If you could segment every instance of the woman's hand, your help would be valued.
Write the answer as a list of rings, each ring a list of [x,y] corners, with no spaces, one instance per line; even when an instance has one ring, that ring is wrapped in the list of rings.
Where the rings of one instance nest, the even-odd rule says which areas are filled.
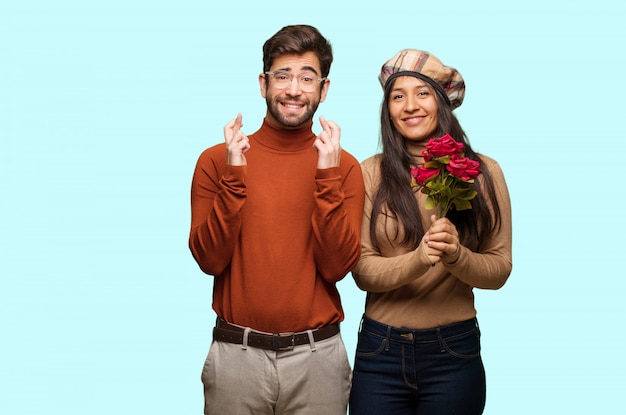
[[[445,256],[447,261],[452,262],[457,258],[460,251],[460,244],[457,230],[454,224],[449,219],[445,218],[437,219],[435,215],[431,215],[431,226],[424,237],[424,242],[426,243],[427,247],[438,252],[440,256]]]

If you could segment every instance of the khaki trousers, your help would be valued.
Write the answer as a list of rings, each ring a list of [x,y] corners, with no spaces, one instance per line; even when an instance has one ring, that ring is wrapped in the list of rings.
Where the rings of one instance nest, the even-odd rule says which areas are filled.
[[[337,334],[331,338],[308,345],[296,346],[293,350],[276,352],[234,344],[217,341],[213,341],[204,365],[201,378],[204,385],[205,406],[204,415],[345,415],[350,391],[352,373],[341,334]]]

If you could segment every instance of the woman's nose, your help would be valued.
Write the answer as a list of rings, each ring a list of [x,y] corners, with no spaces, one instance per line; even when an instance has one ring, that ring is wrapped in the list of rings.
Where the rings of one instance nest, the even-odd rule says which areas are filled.
[[[416,98],[412,96],[408,96],[406,100],[405,111],[411,112],[419,108],[419,106]]]

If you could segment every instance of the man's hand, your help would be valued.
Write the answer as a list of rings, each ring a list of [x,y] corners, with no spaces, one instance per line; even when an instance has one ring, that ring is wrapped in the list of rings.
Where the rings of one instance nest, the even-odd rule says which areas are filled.
[[[247,163],[244,153],[249,150],[250,146],[248,138],[240,129],[243,126],[242,121],[242,115],[239,113],[235,119],[230,121],[224,128],[224,134],[227,152],[226,160],[227,164],[237,166],[246,165]]]
[[[318,160],[317,169],[324,169],[339,166],[341,154],[340,137],[341,131],[339,126],[332,121],[326,121],[321,115],[319,119],[322,131],[317,137],[313,145],[318,153]]]

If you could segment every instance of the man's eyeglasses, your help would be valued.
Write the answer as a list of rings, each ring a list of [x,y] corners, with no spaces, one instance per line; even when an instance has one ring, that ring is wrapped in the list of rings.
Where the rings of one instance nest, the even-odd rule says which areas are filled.
[[[321,78],[313,73],[305,73],[301,74],[296,77],[292,74],[284,70],[278,70],[266,72],[264,73],[270,76],[275,87],[279,89],[285,89],[291,87],[294,77],[298,80],[299,87],[304,92],[313,92],[316,88],[317,84],[326,80],[325,76]]]

